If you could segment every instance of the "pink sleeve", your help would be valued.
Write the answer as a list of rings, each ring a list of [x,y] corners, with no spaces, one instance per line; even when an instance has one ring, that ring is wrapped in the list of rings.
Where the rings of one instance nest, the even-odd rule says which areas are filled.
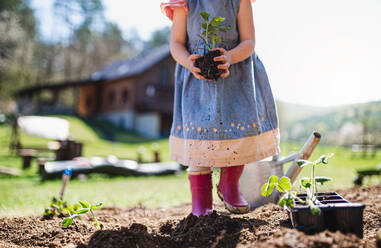
[[[171,21],[173,18],[173,13],[175,8],[178,7],[182,7],[187,11],[188,11],[187,4],[186,0],[168,0],[164,2],[160,4],[160,6],[162,13],[164,13]]]

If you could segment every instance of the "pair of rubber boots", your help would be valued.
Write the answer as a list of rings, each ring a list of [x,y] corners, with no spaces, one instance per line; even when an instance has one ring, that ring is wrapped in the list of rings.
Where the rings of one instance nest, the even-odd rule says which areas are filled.
[[[220,175],[220,181],[217,187],[217,193],[220,199],[223,201],[226,208],[229,212],[238,214],[247,213],[251,210],[247,202],[243,197],[239,189],[239,179],[244,169],[244,165],[240,166],[234,166],[221,168]],[[196,216],[212,214],[213,210],[212,189],[212,182],[211,173],[206,174],[195,175],[189,174],[188,177],[191,185],[192,201],[192,214]]]

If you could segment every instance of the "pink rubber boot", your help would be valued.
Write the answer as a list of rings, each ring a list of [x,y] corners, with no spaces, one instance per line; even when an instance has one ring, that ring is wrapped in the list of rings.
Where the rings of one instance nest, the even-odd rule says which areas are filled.
[[[213,213],[212,190],[212,185],[211,172],[206,174],[189,174],[188,177],[190,182],[192,197],[192,214],[198,217],[201,215],[207,215]]]
[[[243,213],[247,213],[251,210],[247,202],[243,197],[239,189],[239,180],[244,168],[244,164],[240,166],[236,166],[226,167],[221,168],[220,173],[220,180],[219,184],[217,188],[217,193],[219,197],[224,203],[227,210],[233,213],[241,214]]]

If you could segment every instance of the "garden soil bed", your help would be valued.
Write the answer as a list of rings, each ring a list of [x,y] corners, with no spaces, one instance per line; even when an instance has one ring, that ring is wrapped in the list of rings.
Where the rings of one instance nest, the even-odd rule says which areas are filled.
[[[338,232],[333,233],[326,231],[313,235],[307,235],[291,228],[291,224],[286,211],[274,204],[269,204],[259,208],[248,214],[242,215],[229,215],[224,209],[222,204],[216,202],[216,212],[209,216],[205,216],[198,219],[189,214],[191,205],[187,204],[167,209],[148,209],[141,206],[127,209],[113,208],[103,208],[97,211],[100,221],[105,225],[105,229],[98,231],[94,228],[86,225],[92,221],[77,222],[68,228],[61,227],[61,219],[43,220],[39,217],[4,218],[0,219],[0,247],[77,247],[81,248],[90,247],[225,247],[354,247],[376,247],[376,233],[381,231],[381,186],[359,187],[346,190],[337,190],[341,195],[351,202],[362,202],[366,204],[364,215],[364,238],[360,239],[352,234],[345,235]]]

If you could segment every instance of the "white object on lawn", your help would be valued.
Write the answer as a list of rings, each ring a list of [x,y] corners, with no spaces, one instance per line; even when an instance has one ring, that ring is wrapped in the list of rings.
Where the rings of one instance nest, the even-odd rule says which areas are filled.
[[[28,116],[23,116],[18,118],[18,124],[22,131],[28,134],[55,140],[65,140],[69,138],[69,128],[70,126],[67,120],[55,117]]]
[[[79,158],[75,160],[59,161],[53,161],[45,163],[45,171],[48,173],[61,172],[66,168],[71,168],[74,172],[78,170],[82,170],[91,169],[102,166],[110,165],[110,162],[106,159],[108,158],[98,157],[91,157],[89,158]],[[133,170],[138,168],[138,165],[136,161],[130,160],[118,160],[117,164],[113,164],[113,166],[118,167],[122,167]]]

